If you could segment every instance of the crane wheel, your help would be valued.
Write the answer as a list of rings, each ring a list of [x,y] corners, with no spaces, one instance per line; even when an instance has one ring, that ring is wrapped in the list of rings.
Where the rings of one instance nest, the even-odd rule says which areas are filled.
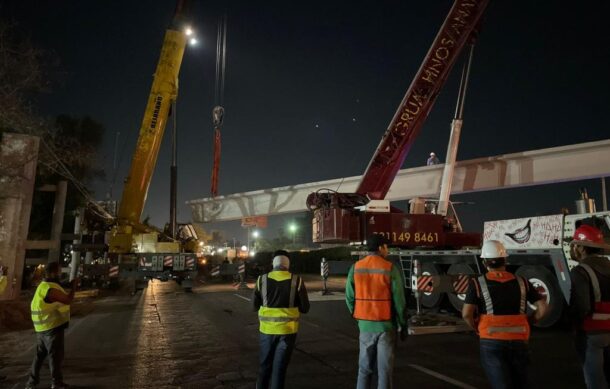
[[[461,264],[452,264],[447,271],[447,274],[452,275],[464,274],[465,275],[472,275],[476,274],[472,267],[466,264]],[[449,301],[454,308],[459,312],[461,312],[464,302],[466,295],[465,293],[460,294],[452,293],[447,293]],[[466,282],[466,280],[463,281]]]
[[[433,290],[430,292],[421,292],[421,303],[423,307],[428,308],[435,308],[439,306],[443,299],[445,293],[437,292]],[[429,263],[422,263],[421,271],[423,276],[437,276],[443,274],[439,266]]]
[[[535,324],[536,327],[546,328],[552,326],[561,318],[565,304],[564,299],[557,281],[552,272],[544,266],[539,266],[527,265],[518,268],[515,274],[524,278],[529,281],[546,300],[548,305],[548,312],[542,320]],[[534,306],[528,303],[528,315],[534,310]]]

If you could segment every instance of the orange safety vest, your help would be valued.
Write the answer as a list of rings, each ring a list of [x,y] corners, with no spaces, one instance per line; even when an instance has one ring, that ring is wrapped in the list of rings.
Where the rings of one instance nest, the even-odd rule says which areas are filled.
[[[478,278],[478,282],[486,309],[486,314],[481,315],[478,327],[480,339],[507,340],[519,340],[528,341],[530,334],[530,329],[526,313],[526,284],[524,279],[520,277],[515,277],[513,274],[506,272],[491,271],[485,275]],[[486,280],[504,282],[514,280],[516,278],[519,284],[521,297],[520,300],[519,314],[511,315],[494,315],[493,303]]]
[[[392,263],[377,255],[370,255],[360,260],[354,265],[355,303],[353,317],[360,320],[379,321],[387,321],[391,319],[391,305],[392,301],[391,282],[391,277]]]
[[[586,271],[589,276],[594,295],[594,304],[593,313],[585,318],[582,326],[584,331],[610,331],[610,301],[601,301],[601,292],[599,284],[599,280],[594,270],[588,264],[581,263],[580,266]]]

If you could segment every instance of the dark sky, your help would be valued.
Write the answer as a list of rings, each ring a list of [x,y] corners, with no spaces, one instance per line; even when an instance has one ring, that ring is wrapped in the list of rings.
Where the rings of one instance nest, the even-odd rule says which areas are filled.
[[[186,222],[192,216],[184,201],[208,196],[213,152],[211,114],[213,106],[216,22],[226,8],[228,16],[228,53],[220,192],[226,194],[362,174],[451,5],[449,0],[426,1],[310,2],[265,1],[193,2],[194,24],[202,44],[186,51],[181,73],[178,106],[179,150],[179,219]],[[476,49],[458,158],[460,160],[610,138],[608,111],[610,104],[610,33],[607,27],[608,1],[491,1]],[[60,59],[51,93],[39,98],[39,110],[44,114],[90,115],[104,124],[108,132],[99,158],[111,179],[115,132],[120,131],[120,165],[115,196],[128,169],[164,33],[173,13],[174,1],[21,1],[4,1],[0,12],[18,22],[36,45],[54,53]],[[476,201],[477,205],[461,209],[462,220],[470,230],[481,230],[482,221],[556,212],[563,206],[572,206],[579,187],[585,185],[601,205],[600,182],[593,181],[456,196],[457,200]],[[444,157],[455,103],[459,70],[456,66],[403,167],[421,166],[431,150]],[[166,137],[151,186],[144,214],[160,227],[168,220],[169,143]],[[246,239],[236,222],[213,226],[227,231],[225,235]],[[100,181],[93,186],[97,197],[102,198],[110,183]],[[273,235],[285,218],[274,218],[266,235]]]

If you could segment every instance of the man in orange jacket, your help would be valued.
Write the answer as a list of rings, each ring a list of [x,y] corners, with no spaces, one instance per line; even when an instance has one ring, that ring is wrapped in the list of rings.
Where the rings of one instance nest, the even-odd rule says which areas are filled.
[[[377,371],[378,380],[377,389],[391,389],[395,343],[398,329],[403,340],[407,330],[404,312],[406,307],[405,294],[401,273],[398,268],[385,258],[389,252],[387,239],[380,235],[373,235],[367,239],[367,249],[371,254],[360,260],[350,269],[346,285],[346,303],[351,314],[357,320],[360,331],[359,340],[360,347],[357,389],[370,389],[373,372]]]
[[[508,255],[502,243],[496,240],[485,241],[481,250],[481,256],[488,272],[484,275],[472,280],[467,291],[462,315],[467,324],[475,330],[480,338],[480,353],[481,363],[493,389],[528,388],[528,375],[529,355],[528,344],[530,328],[526,311],[527,301],[536,305],[536,311],[533,320],[540,320],[546,312],[546,302],[528,281],[506,271],[506,259]]]

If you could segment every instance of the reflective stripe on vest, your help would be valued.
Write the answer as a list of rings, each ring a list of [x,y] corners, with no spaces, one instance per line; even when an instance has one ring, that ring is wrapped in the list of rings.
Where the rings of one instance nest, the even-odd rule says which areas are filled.
[[[610,302],[601,300],[601,291],[598,277],[592,267],[581,262],[580,265],[586,272],[588,274],[593,291],[594,301],[593,313],[585,318],[583,322],[583,331],[596,331],[603,330],[610,331]]]
[[[31,303],[31,318],[36,332],[43,332],[60,326],[68,322],[70,318],[70,306],[59,302],[51,303],[47,303],[44,301],[50,289],[57,289],[64,293],[67,293],[59,284],[43,281],[37,288]]]
[[[484,339],[505,340],[529,340],[530,329],[526,314],[526,304],[527,300],[526,285],[524,279],[520,277],[516,277],[520,291],[520,299],[519,314],[513,315],[494,315],[493,302],[489,290],[486,276],[480,276],[478,279],[482,296],[486,307],[486,314],[481,315],[478,327],[480,338]],[[515,278],[512,274],[510,280]]]
[[[290,282],[289,307],[268,307],[269,302],[268,295],[269,274],[265,274],[259,278],[259,285],[263,304],[258,311],[260,325],[259,329],[261,333],[279,335],[298,333],[298,322],[300,315],[299,309],[295,305],[297,292],[300,287],[300,277],[292,275],[290,277]]]
[[[377,255],[370,255],[358,261],[354,266],[353,274],[354,278],[355,302],[353,315],[354,319],[372,321],[387,321],[391,319],[391,306],[392,302],[391,279],[392,263]]]
[[[0,295],[2,295],[4,291],[5,290],[8,283],[7,277],[3,275],[0,275]]]

